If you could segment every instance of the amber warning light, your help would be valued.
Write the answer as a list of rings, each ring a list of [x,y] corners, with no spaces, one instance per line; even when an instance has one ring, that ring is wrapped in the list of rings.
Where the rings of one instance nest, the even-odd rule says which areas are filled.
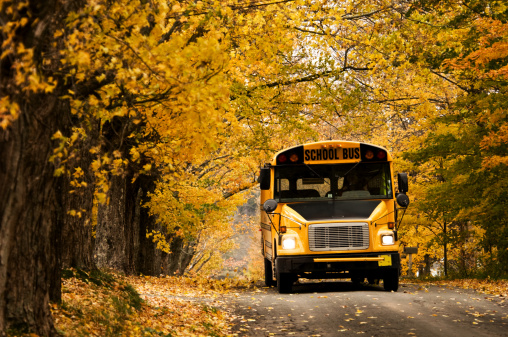
[[[302,163],[303,155],[303,147],[298,147],[300,148],[293,149],[280,154],[277,157],[277,164],[297,164]]]
[[[366,160],[375,160],[386,161],[387,159],[387,152],[381,149],[375,149],[370,148],[372,149],[364,149],[363,152],[363,159]]]

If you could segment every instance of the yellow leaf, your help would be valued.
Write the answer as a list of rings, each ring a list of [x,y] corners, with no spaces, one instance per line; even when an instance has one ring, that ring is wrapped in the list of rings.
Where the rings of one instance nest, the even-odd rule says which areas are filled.
[[[60,130],[59,130],[53,134],[52,139],[54,140],[62,138],[63,136]]]

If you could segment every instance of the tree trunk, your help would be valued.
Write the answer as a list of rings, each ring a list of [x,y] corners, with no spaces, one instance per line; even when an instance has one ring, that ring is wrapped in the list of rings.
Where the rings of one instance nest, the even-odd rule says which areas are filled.
[[[70,129],[68,104],[58,98],[68,91],[62,87],[63,81],[51,92],[37,93],[27,90],[29,74],[33,71],[44,81],[45,76],[56,76],[53,65],[59,64],[56,59],[50,64],[43,64],[44,55],[58,55],[54,42],[54,32],[64,27],[64,18],[70,10],[82,5],[81,1],[38,0],[26,2],[27,6],[19,6],[23,1],[2,2],[0,13],[0,18],[3,28],[9,29],[11,23],[26,19],[26,23],[0,35],[1,53],[9,49],[13,54],[7,54],[0,59],[0,95],[19,105],[19,116],[5,129],[0,128],[0,227],[0,334],[5,335],[7,329],[13,329],[19,332],[33,332],[43,336],[56,335],[49,307],[49,301],[60,297],[60,261],[62,221],[61,200],[55,195],[62,192],[61,180],[54,177],[55,167],[48,161],[57,145],[51,138],[59,129],[64,133]],[[33,52],[32,63],[19,60],[17,45]],[[2,111],[0,119],[9,115]],[[10,42],[3,39],[12,34]],[[13,10],[7,12],[6,7],[11,5]],[[21,74],[15,70],[21,66]]]
[[[71,186],[71,177],[64,177],[62,191],[60,194],[64,210],[74,210],[81,215],[71,215],[66,212],[61,216],[64,216],[61,241],[62,243],[62,268],[71,268],[71,267],[88,270],[95,269],[95,264],[93,258],[93,254],[94,240],[92,236],[92,221],[94,190],[94,176],[90,167],[93,158],[90,153],[90,149],[93,145],[93,141],[97,136],[97,130],[91,130],[89,135],[76,146],[75,156],[69,168],[73,173],[79,166],[83,171],[83,176],[79,178],[81,181],[86,182],[87,186],[76,188]]]
[[[146,200],[148,192],[154,189],[154,178],[140,175],[133,184],[131,174],[126,177],[112,176],[109,191],[109,204],[99,206],[96,235],[96,244],[95,253],[97,266],[101,268],[108,268],[129,274],[143,273],[147,275],[159,275],[161,271],[161,260],[162,252],[156,250],[155,245],[152,240],[146,237],[147,231],[158,228],[155,220],[142,205]]]
[[[192,242],[190,243],[179,236],[174,234],[169,234],[166,239],[170,244],[170,254],[165,254],[165,262],[163,267],[164,271],[164,274],[171,275],[184,275],[186,269],[190,264],[195,253],[195,247],[198,243]]]
[[[96,233],[95,260],[98,267],[112,269],[121,272],[127,273],[129,264],[127,260],[126,249],[126,226],[125,211],[126,205],[125,201],[126,189],[126,178],[121,176],[112,176],[110,180],[110,186],[108,192],[108,203],[104,205],[99,204],[98,209]]]
[[[142,206],[148,199],[147,194],[154,191],[155,187],[155,178],[153,177],[142,176],[137,179],[138,185],[137,183],[138,192],[136,206],[136,211],[138,227],[138,237],[139,247],[137,257],[137,263],[136,268],[138,272],[146,275],[157,276],[164,273],[162,262],[163,251],[157,249],[151,238],[147,238],[147,233],[151,233],[152,230],[161,231],[161,226],[156,222],[156,218],[150,215],[147,208]]]
[[[444,221],[443,234],[443,240],[444,258],[444,273],[446,278],[448,275],[448,266],[447,247],[447,241],[448,243],[447,234],[447,225],[446,221]]]
[[[431,274],[431,267],[433,262],[430,258],[430,256],[429,254],[425,254],[424,257],[424,264],[423,275],[426,276],[430,276]]]
[[[0,196],[0,208],[2,212],[0,235],[0,307],[0,331],[12,327],[25,331],[32,331],[44,336],[49,336],[55,333],[49,307],[51,285],[56,289],[52,297],[59,296],[59,288],[60,284],[58,248],[61,227],[58,223],[60,209],[55,195],[58,191],[57,182],[53,175],[54,167],[47,162],[53,151],[54,145],[51,141],[51,137],[58,128],[58,121],[62,120],[61,115],[62,107],[58,105],[57,97],[42,97],[37,103],[26,107],[19,118],[6,131],[0,131],[0,156],[5,159],[0,161]]]

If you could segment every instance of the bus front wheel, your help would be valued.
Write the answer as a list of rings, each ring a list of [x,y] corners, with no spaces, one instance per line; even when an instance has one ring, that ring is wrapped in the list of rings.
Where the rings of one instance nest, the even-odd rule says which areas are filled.
[[[277,272],[277,289],[279,293],[289,293],[292,291],[292,287],[294,280],[294,278],[292,274],[286,273],[281,273]]]
[[[383,279],[383,285],[385,290],[388,291],[392,291],[396,292],[398,290],[399,284],[399,274],[398,269],[394,269],[387,272],[386,273]]]
[[[273,279],[273,272],[272,265],[271,261],[265,258],[264,261],[264,269],[265,285],[268,287],[274,286],[275,285],[275,281]]]

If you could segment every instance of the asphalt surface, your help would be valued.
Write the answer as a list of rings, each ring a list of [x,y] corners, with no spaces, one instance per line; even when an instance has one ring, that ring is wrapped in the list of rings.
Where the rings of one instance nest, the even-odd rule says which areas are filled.
[[[228,305],[236,316],[234,331],[235,336],[407,336],[508,336],[508,299],[498,296],[482,294],[475,291],[443,286],[434,286],[411,284],[401,284],[397,292],[385,292],[381,286],[366,284],[356,287],[350,282],[324,281],[294,285],[292,294],[279,294],[276,289],[263,287],[239,292],[227,299]]]

